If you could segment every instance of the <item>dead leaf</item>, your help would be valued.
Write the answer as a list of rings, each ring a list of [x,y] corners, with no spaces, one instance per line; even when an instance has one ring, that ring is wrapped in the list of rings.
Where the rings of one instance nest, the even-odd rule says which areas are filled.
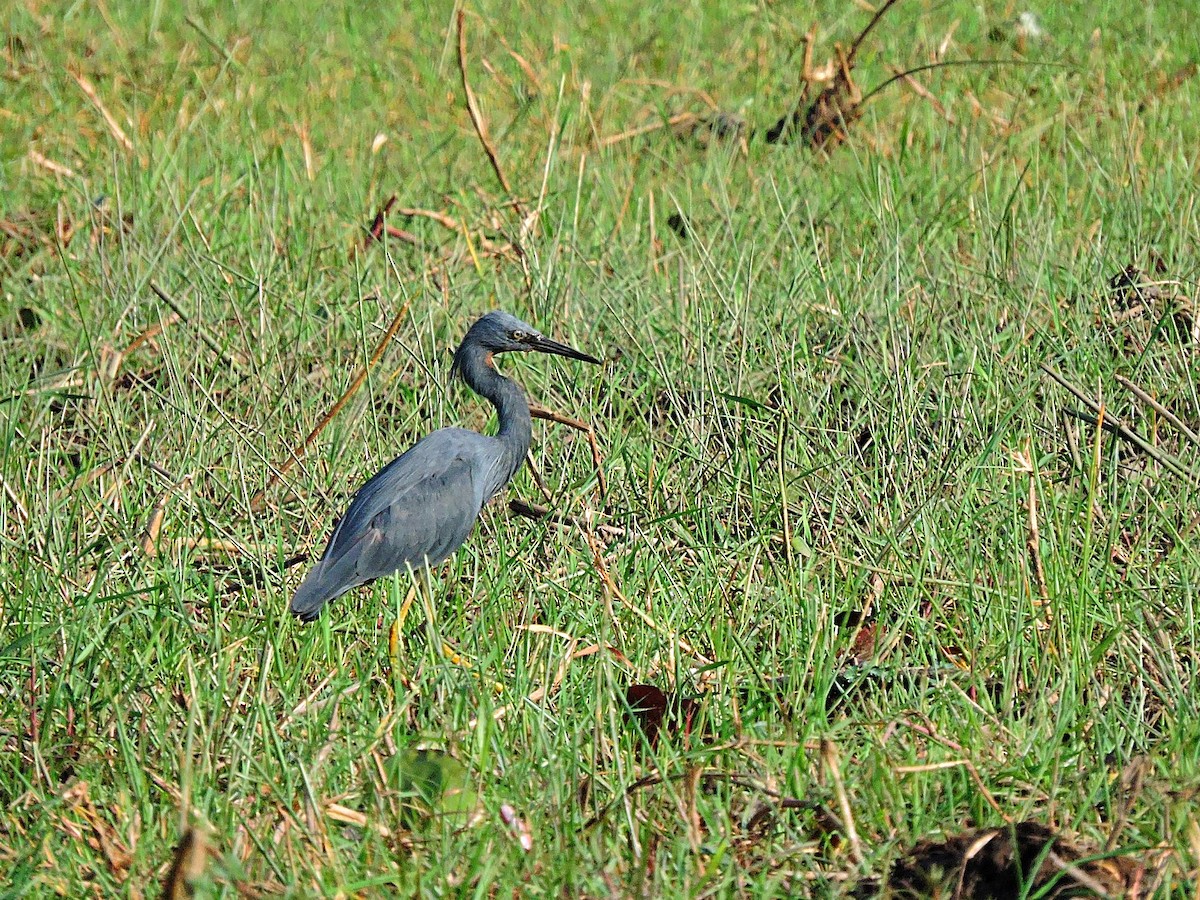
[[[194,827],[187,827],[175,849],[171,865],[164,880],[162,897],[172,900],[185,900],[194,896],[193,884],[203,873],[208,852],[208,842],[204,832]]]
[[[632,720],[645,737],[650,747],[655,747],[660,733],[665,726],[668,733],[681,732],[686,735],[691,733],[700,705],[698,698],[666,693],[655,686],[647,684],[632,684],[626,690],[626,703],[628,707],[627,721]]]

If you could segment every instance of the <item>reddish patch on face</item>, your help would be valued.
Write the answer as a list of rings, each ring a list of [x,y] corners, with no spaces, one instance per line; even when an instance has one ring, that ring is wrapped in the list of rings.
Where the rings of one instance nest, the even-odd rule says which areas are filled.
[[[487,367],[495,369],[493,355],[490,351],[485,355],[484,362]]]

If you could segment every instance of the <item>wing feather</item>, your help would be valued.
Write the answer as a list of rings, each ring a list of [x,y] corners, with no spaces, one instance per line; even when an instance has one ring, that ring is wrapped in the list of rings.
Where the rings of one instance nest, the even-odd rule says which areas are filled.
[[[466,540],[484,504],[497,489],[494,439],[463,429],[443,429],[430,434],[384,468],[360,488],[332,534],[321,560],[309,573],[292,600],[291,611],[305,619],[315,618],[325,603],[356,586],[405,568],[439,564]]]

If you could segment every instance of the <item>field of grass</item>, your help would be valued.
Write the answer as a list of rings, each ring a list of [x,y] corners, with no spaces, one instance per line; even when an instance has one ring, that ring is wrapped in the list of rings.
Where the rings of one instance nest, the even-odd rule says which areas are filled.
[[[465,71],[508,188],[502,187],[466,110],[454,6],[342,3],[59,4],[20,0],[6,9],[0,94],[0,586],[0,896],[28,896],[286,895],[841,896],[881,878],[918,843],[1012,822],[1041,823],[1084,854],[1119,858],[1130,894],[1195,897],[1200,861],[1199,621],[1200,337],[1200,76],[1200,12],[1190,3],[1099,2],[1038,9],[1044,36],[1020,37],[1015,5],[900,0],[862,46],[853,76],[864,89],[931,60],[1005,60],[924,71],[871,97],[843,143],[824,152],[762,138],[799,95],[805,33],[815,24],[817,69],[871,18],[863,3],[545,4],[480,2],[465,7]],[[388,646],[407,580],[385,580],[341,598],[312,626],[292,621],[286,602],[357,486],[422,434],[441,425],[493,428],[491,410],[448,376],[451,351],[476,315],[499,306],[605,361],[601,368],[545,357],[502,360],[536,402],[595,428],[600,468],[582,431],[537,420],[532,458],[548,496],[527,467],[433,580],[436,629],[459,658],[448,658],[416,610]],[[687,723],[669,710],[652,745],[625,697],[637,683],[686,699]],[[292,467],[289,457],[347,389],[399,314],[399,327],[363,383]],[[719,110],[748,123],[739,139],[677,117]],[[512,514],[512,498],[549,507],[566,525]],[[385,241],[364,241],[373,218],[394,195]]]

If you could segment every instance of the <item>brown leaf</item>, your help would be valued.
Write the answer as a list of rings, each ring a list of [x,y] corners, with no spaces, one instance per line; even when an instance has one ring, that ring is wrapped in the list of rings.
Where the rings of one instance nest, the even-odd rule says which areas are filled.
[[[668,701],[667,695],[660,689],[652,685],[642,684],[629,685],[626,691],[626,702],[633,720],[645,736],[648,744],[652,747],[656,746],[658,734],[665,717]]]
[[[208,851],[207,840],[203,831],[190,826],[185,831],[175,849],[171,865],[164,880],[162,897],[172,900],[186,900],[194,895],[193,884],[203,873]]]
[[[93,832],[91,837],[86,837],[76,824],[64,816],[60,820],[60,826],[77,837],[83,837],[89,845],[103,854],[114,877],[119,881],[127,879],[132,861],[132,853],[111,824],[103,818],[89,796],[89,783],[82,781],[73,785],[64,792],[63,799],[70,807],[72,812],[81,818]]]
[[[700,706],[699,699],[692,697],[685,697],[675,693],[668,694],[653,685],[635,684],[627,687],[626,700],[633,721],[645,736],[648,744],[654,748],[661,730],[665,727],[667,733],[681,732],[686,735],[690,735]]]

